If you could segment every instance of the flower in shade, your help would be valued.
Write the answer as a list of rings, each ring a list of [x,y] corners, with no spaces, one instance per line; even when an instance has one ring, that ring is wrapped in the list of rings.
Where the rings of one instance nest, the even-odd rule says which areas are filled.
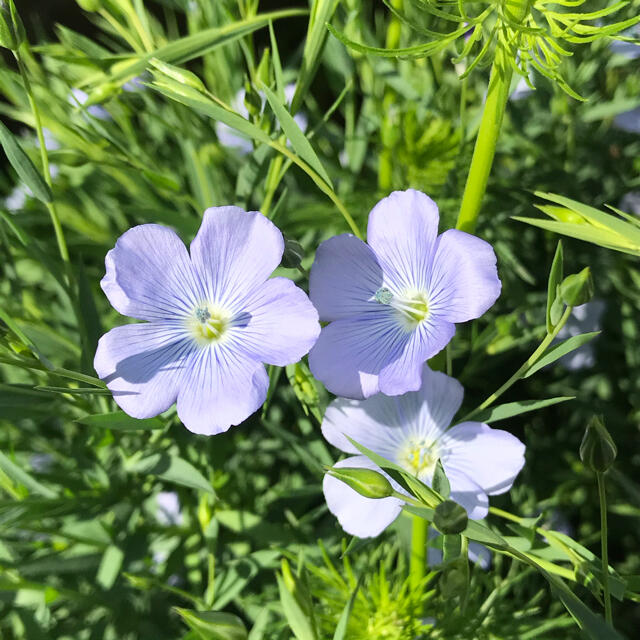
[[[78,88],[72,88],[71,92],[68,97],[68,102],[74,106],[82,106],[89,100],[89,95],[84,91]],[[103,107],[99,105],[91,105],[85,110],[92,116],[101,120],[111,120],[112,118],[111,114]]]
[[[581,305],[574,307],[566,323],[558,334],[557,341],[564,340],[582,334],[601,330],[602,318],[606,306],[603,300],[595,299]],[[590,341],[562,357],[559,361],[569,370],[578,370],[593,367],[596,361],[594,342]]]
[[[176,492],[170,491],[161,491],[156,496],[157,509],[156,516],[157,520],[162,524],[167,526],[174,525],[180,525],[183,520],[179,498]]]
[[[431,484],[437,461],[441,461],[451,488],[450,498],[464,507],[470,519],[482,519],[488,514],[488,496],[508,492],[524,463],[524,445],[520,440],[506,431],[494,429],[480,422],[463,422],[448,428],[462,401],[464,389],[456,380],[442,373],[432,371],[425,365],[420,390],[397,397],[388,397],[380,394],[365,400],[336,399],[329,406],[322,422],[322,432],[326,440],[346,453],[356,454],[337,463],[335,467],[357,467],[383,471],[358,451],[348,437],[416,476],[427,485]],[[323,489],[328,506],[346,532],[361,537],[371,537],[379,534],[397,518],[405,502],[396,496],[377,499],[365,498],[338,479],[325,474]],[[396,491],[404,493],[403,489],[389,477]]]
[[[369,214],[367,244],[350,234],[339,235],[320,244],[310,275],[310,296],[322,320],[330,323],[323,330],[309,357],[311,371],[334,394],[352,398],[365,398],[380,392],[391,396],[420,389],[423,363],[444,348],[455,334],[455,324],[479,317],[496,301],[501,289],[496,267],[496,257],[490,245],[477,237],[458,230],[449,230],[438,236],[439,209],[431,199],[419,191],[395,192],[380,201]]]
[[[613,122],[614,126],[629,133],[640,133],[640,107],[628,111],[617,115],[616,115]]]
[[[246,212],[235,206],[206,209],[201,227],[188,250],[173,230],[155,223],[137,226],[124,233],[106,257],[106,274],[100,283],[111,304],[121,313],[147,322],[115,327],[100,339],[94,363],[98,375],[106,382],[120,408],[136,419],[158,415],[177,401],[177,414],[190,431],[209,435],[219,433],[243,421],[264,402],[269,380],[263,363],[281,366],[298,361],[311,348],[319,333],[318,315],[304,292],[285,277],[268,278],[281,261],[284,245],[282,233],[259,212]]]

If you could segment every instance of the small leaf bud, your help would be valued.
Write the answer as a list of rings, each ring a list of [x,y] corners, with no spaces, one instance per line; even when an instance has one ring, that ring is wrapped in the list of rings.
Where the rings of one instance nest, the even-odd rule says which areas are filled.
[[[576,306],[584,304],[592,298],[593,294],[593,281],[589,267],[586,267],[578,273],[567,276],[560,286],[560,289],[563,301],[569,306]]]

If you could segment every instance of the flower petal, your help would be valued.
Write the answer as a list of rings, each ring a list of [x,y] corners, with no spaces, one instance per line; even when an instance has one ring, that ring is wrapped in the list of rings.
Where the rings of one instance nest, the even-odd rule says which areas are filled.
[[[524,456],[525,446],[518,438],[503,430],[494,429],[484,424],[476,422],[464,422],[453,427],[445,433],[441,440],[441,457],[446,469],[453,468],[469,477],[489,495],[504,493],[509,490],[525,462]]]
[[[260,407],[265,402],[269,381],[264,366],[242,350],[241,346],[234,342],[231,342],[194,350],[185,366],[186,374],[182,377],[177,401],[177,410],[179,418],[190,431],[200,434],[212,435],[227,431],[232,426],[241,423]]]
[[[335,321],[322,329],[320,336],[309,354],[309,365],[313,375],[323,383],[329,391],[338,395],[353,398],[362,398],[371,396],[379,391],[378,375],[385,367],[399,357],[410,335],[399,326],[393,315],[393,310],[383,305],[378,305],[378,312]]]
[[[381,392],[387,395],[398,395],[417,390],[421,387],[423,366],[427,360],[442,350],[449,342],[455,333],[455,325],[437,318],[431,318],[411,333],[407,337],[397,358],[381,370],[379,377],[379,387]]]
[[[108,252],[105,260],[106,273],[100,284],[111,304],[119,313],[140,319],[153,321],[170,319],[187,314],[192,310],[202,296],[202,287],[192,267],[186,247],[174,231],[161,225],[145,224],[131,228],[118,239],[114,248]]]
[[[437,204],[422,192],[410,189],[405,191],[397,191],[382,199],[372,210],[369,216],[367,235],[367,241],[375,253],[385,274],[398,290],[407,289],[427,290],[438,228],[439,217]]]
[[[209,208],[204,213],[202,225],[190,246],[191,258],[198,274],[205,285],[208,299],[227,307],[234,311],[241,311],[244,298],[256,288],[262,286],[281,261],[284,248],[284,242],[281,233],[274,224],[258,212],[247,212],[238,207],[226,206]]]
[[[341,526],[347,533],[363,538],[377,536],[395,520],[402,510],[403,501],[392,497],[377,499],[366,498],[338,479],[326,474],[323,480],[323,491],[329,509],[337,518]],[[370,469],[383,473],[380,468],[364,456],[355,456],[339,461],[334,467],[353,467]]]
[[[147,418],[155,416],[166,410],[175,402],[178,392],[179,381],[185,365],[185,361],[193,345],[178,325],[149,323],[142,323],[116,327],[100,338],[94,361],[94,367],[100,378],[104,380],[111,391],[116,402],[126,413],[136,418]]]
[[[460,406],[463,398],[463,388],[456,380],[442,373],[431,371],[425,364],[422,374],[422,388],[418,391],[394,397],[378,394],[364,400],[349,400],[341,397],[331,402],[325,413],[322,425],[322,434],[329,443],[348,453],[359,453],[346,436],[389,460],[401,464],[399,455],[410,440],[432,442],[439,440]]]
[[[382,270],[372,249],[362,241],[350,234],[343,234],[326,240],[319,246],[310,274],[310,297],[320,316],[322,321],[331,321],[373,311],[381,305],[372,299],[376,292],[383,284]]]
[[[485,518],[488,513],[488,495],[475,482],[459,469],[452,467],[443,459],[442,461],[445,472],[451,488],[450,497],[452,500],[464,507],[467,512],[469,519],[477,520]]]
[[[491,307],[500,294],[501,286],[496,267],[496,257],[491,245],[477,237],[455,229],[451,229],[443,233],[438,239],[429,288],[429,306],[432,313],[439,318],[456,323],[478,318]]]
[[[278,277],[269,280],[255,290],[246,301],[245,312],[249,316],[247,324],[235,329],[245,348],[263,362],[280,366],[296,362],[310,350],[321,332],[317,312],[305,293],[290,280]]]

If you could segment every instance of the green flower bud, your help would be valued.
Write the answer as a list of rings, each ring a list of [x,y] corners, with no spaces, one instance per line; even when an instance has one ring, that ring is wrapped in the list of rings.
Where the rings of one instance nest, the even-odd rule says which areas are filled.
[[[576,274],[569,275],[565,278],[560,286],[560,293],[565,304],[569,306],[576,306],[584,304],[592,298],[594,292],[593,281],[589,267],[585,267],[583,270]]]
[[[198,76],[191,72],[176,66],[164,62],[156,58],[152,58],[150,61],[151,65],[167,76],[180,83],[195,89],[201,92],[205,92],[206,90],[205,86]]]
[[[604,472],[612,465],[617,455],[617,448],[605,426],[601,416],[594,416],[587,427],[580,448],[580,457],[583,463],[590,469],[597,472]]]
[[[458,534],[466,529],[468,521],[468,516],[466,511],[462,506],[451,500],[445,500],[435,508],[433,524],[442,534]]]
[[[379,499],[391,496],[394,492],[393,488],[387,478],[380,473],[370,469],[353,467],[330,467],[327,472],[332,476],[340,480],[349,486],[362,496],[374,499]]]
[[[102,4],[101,0],[76,0],[77,4],[84,10],[90,12],[97,12],[102,8]]]
[[[263,106],[263,102],[262,98],[259,94],[255,92],[251,86],[247,84],[245,87],[245,92],[244,103],[246,108],[250,115],[255,117],[260,115],[262,111]]]
[[[13,0],[0,0],[0,46],[16,51],[25,39],[26,37],[23,24],[16,10]]]
[[[299,268],[304,257],[304,250],[300,243],[285,236],[284,239],[284,251],[282,261],[282,266],[286,268],[296,269]]]
[[[256,71],[256,78],[257,76],[259,87],[262,83],[268,87],[271,85],[270,72],[270,52],[269,48],[265,48],[261,59]]]

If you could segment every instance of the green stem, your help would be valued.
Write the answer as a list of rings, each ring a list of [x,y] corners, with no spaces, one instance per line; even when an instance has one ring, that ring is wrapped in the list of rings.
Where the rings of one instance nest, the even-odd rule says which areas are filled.
[[[14,51],[14,54],[34,118],[37,136],[39,144],[42,166],[42,170],[44,178],[49,187],[52,188],[52,182],[47,151],[45,143],[40,114],[32,89],[29,79],[28,74],[21,57],[19,51]],[[69,253],[61,223],[53,200],[47,206],[54,229],[60,255],[69,274],[68,267],[70,263]]]
[[[604,594],[605,620],[612,626],[612,614],[610,590],[609,584],[608,541],[607,518],[607,510],[605,484],[604,473],[596,472],[597,479],[600,505],[601,525],[601,549],[602,571],[602,581]]]
[[[428,528],[428,521],[418,516],[413,516],[411,542],[410,571],[410,580],[412,592],[416,592],[421,588],[426,572],[427,550]]]
[[[478,216],[492,166],[498,139],[509,94],[513,70],[507,59],[504,47],[499,46],[496,51],[489,82],[488,92],[478,135],[457,221],[456,228],[471,233],[475,230]]]
[[[487,408],[516,382],[523,377],[530,368],[539,360],[565,324],[571,314],[573,307],[568,306],[565,310],[558,323],[554,328],[552,332],[547,334],[545,338],[533,353],[513,375],[495,392],[491,395],[480,405],[470,413],[463,418],[463,421],[468,420],[481,411]]]

